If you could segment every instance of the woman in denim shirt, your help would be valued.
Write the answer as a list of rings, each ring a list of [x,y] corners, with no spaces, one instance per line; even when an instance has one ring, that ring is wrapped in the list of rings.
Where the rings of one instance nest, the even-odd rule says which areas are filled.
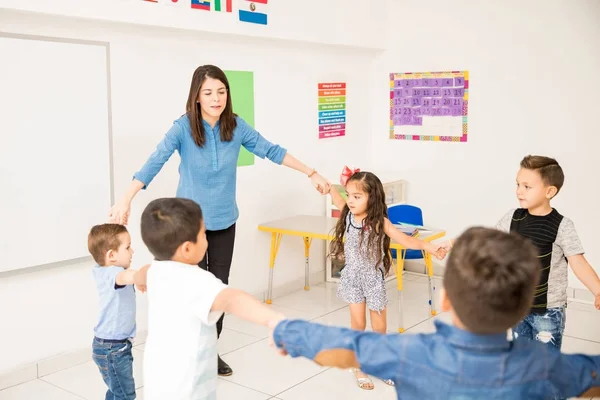
[[[227,285],[232,261],[235,235],[235,225],[239,215],[236,199],[236,177],[238,156],[242,146],[260,158],[267,158],[277,164],[282,164],[307,175],[315,187],[322,193],[328,189],[327,181],[313,169],[306,166],[278,145],[270,143],[241,118],[233,113],[229,82],[221,69],[212,65],[205,65],[197,68],[193,75],[185,115],[177,119],[141,169],[135,173],[129,188],[121,200],[111,208],[110,217],[113,222],[126,224],[130,213],[130,203],[139,191],[146,188],[174,152],[178,151],[181,159],[179,170],[180,177],[176,196],[195,200],[202,208],[205,218],[208,252],[199,266],[211,272]],[[226,377],[232,374],[231,368],[219,357],[218,373]],[[221,333],[223,321],[223,316],[217,324],[217,333]]]

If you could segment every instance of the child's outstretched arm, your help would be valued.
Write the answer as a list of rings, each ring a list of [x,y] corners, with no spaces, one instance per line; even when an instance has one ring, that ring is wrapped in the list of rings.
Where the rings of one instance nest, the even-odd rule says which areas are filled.
[[[384,225],[384,231],[392,240],[409,249],[423,250],[433,254],[436,258],[441,259],[445,258],[446,252],[441,245],[436,245],[405,234],[399,230],[395,228],[389,219],[385,218]]]
[[[346,201],[338,191],[331,185],[330,185],[328,190],[334,204],[339,210],[343,210],[346,205]]]
[[[590,291],[595,297],[595,304],[596,309],[600,309],[600,280],[596,272],[588,262],[583,254],[573,255],[574,256],[567,257],[568,263],[576,276]]]
[[[148,264],[137,270],[129,268],[117,274],[115,281],[116,285],[123,286],[135,284],[137,286],[143,284],[145,288],[147,270],[151,266]]]
[[[254,323],[267,326],[269,322],[282,320],[285,316],[275,311],[270,307],[260,302],[246,292],[240,290],[227,287],[219,292],[212,304],[211,311],[219,311],[232,313],[236,316]]]
[[[581,354],[564,354],[557,352],[553,352],[551,357],[557,357],[554,359],[550,358],[547,362],[549,367],[548,376],[554,387],[558,389],[561,395],[566,398],[585,397],[594,397],[600,394],[600,356],[593,356]]]
[[[364,372],[382,379],[390,379],[395,380],[401,370],[403,345],[403,338],[399,335],[357,331],[345,328],[332,327],[301,320],[284,320],[273,326],[272,339],[277,348],[294,357],[304,357],[310,359],[323,366],[329,366],[341,368],[359,368]]]

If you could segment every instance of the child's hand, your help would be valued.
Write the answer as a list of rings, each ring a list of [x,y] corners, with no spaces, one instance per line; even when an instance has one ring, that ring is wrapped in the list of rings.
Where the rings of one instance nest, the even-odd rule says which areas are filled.
[[[449,239],[448,241],[441,243],[441,246],[446,252],[447,253],[452,249],[454,242],[452,239]]]
[[[135,286],[140,292],[145,293],[147,290],[147,272],[150,267],[150,264],[146,264],[135,273],[134,278],[134,282]]]
[[[594,305],[597,310],[600,310],[600,294],[596,296],[595,299]]]
[[[276,345],[273,337],[274,331],[276,327],[284,318],[279,318],[281,319],[277,319],[269,321],[268,326],[270,331],[269,334],[269,339],[268,341],[270,346],[275,347],[277,353],[283,356],[284,356],[288,354],[286,350],[278,348]]]
[[[442,245],[438,244],[431,243],[427,243],[424,250],[428,252],[433,255],[436,259],[441,260],[445,258],[447,252],[443,247]]]
[[[441,248],[439,248],[434,254],[435,258],[439,260],[443,260],[447,254],[447,252],[445,249]]]

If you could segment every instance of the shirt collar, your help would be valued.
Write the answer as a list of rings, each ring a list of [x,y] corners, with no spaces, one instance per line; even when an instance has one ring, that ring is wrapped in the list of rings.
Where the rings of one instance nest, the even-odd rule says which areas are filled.
[[[488,351],[499,350],[505,350],[510,348],[511,342],[508,341],[506,332],[495,334],[475,334],[440,321],[435,321],[436,329],[439,335],[443,336],[448,342],[454,346],[467,349]]]
[[[219,128],[220,124],[220,120],[217,120],[217,121],[214,128],[211,127],[210,124],[203,119],[202,118],[202,122],[205,129],[211,130]]]

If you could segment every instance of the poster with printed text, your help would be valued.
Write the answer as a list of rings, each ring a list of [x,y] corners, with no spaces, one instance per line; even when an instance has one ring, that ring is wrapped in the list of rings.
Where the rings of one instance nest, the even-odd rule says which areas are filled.
[[[462,142],[467,142],[469,76],[467,71],[446,71],[440,72],[405,73],[390,73],[390,123],[389,138],[399,140]]]
[[[346,128],[346,82],[335,82],[333,83],[318,83],[318,115],[319,139],[345,136]]]

